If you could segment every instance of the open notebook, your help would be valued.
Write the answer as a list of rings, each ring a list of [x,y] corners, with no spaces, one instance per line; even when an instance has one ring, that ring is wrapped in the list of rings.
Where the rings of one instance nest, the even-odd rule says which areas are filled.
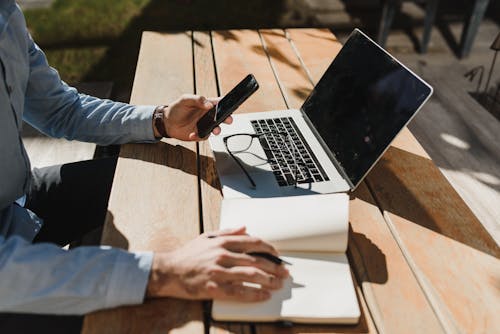
[[[226,199],[222,202],[220,229],[246,225],[248,234],[259,237],[271,243],[279,252],[281,258],[291,263],[288,267],[291,275],[280,290],[273,292],[271,299],[265,302],[249,303],[214,301],[211,315],[215,320],[226,321],[243,321],[260,322],[289,321],[299,323],[332,323],[353,324],[358,322],[360,313],[346,254],[348,235],[348,196],[344,194],[323,194],[280,198]]]

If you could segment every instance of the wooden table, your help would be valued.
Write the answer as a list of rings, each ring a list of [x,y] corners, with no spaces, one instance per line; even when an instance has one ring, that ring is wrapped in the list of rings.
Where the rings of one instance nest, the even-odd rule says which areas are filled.
[[[366,179],[350,197],[350,234],[348,254],[362,311],[361,321],[355,326],[309,326],[279,327],[274,325],[217,323],[210,321],[210,303],[167,299],[147,301],[144,305],[125,307],[93,313],[86,317],[83,333],[164,333],[170,331],[185,333],[296,333],[302,332],[341,333],[492,333],[500,330],[500,249],[441,173],[409,131],[405,129]],[[329,30],[306,29],[284,30],[243,30],[170,33],[144,32],[131,101],[136,104],[164,104],[184,93],[195,93],[214,97],[227,91],[249,72],[255,75],[262,87],[239,109],[245,113],[277,109],[298,108],[342,46]],[[133,250],[166,250],[175,248],[204,231],[217,230],[222,195],[208,143],[187,143],[170,139],[154,144],[131,144],[122,146],[110,199],[108,216],[101,243]]]

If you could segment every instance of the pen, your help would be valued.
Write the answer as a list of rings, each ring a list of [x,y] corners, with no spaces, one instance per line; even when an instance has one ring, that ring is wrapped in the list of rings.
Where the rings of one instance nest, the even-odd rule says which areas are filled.
[[[279,265],[282,264],[292,265],[291,263],[280,258],[269,253],[263,252],[250,252],[246,254],[259,257],[261,257],[270,261],[274,263]]]
[[[279,265],[282,264],[292,265],[293,264],[280,258],[269,253],[263,252],[249,252],[248,255],[254,256],[261,257],[274,263]],[[215,235],[209,235],[206,237],[210,238],[214,238],[217,236]]]

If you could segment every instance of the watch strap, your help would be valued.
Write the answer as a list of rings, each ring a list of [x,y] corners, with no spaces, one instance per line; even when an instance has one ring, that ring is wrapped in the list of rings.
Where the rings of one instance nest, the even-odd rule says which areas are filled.
[[[163,105],[162,106],[158,106],[154,111],[153,116],[153,120],[155,128],[162,137],[169,138],[169,137],[165,128],[164,119],[164,110],[167,106]]]

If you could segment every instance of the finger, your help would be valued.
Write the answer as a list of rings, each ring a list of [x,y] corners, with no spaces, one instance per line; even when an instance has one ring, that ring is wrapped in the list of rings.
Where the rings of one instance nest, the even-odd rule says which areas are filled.
[[[240,226],[240,227],[224,229],[220,230],[215,232],[214,235],[218,236],[237,235],[246,235],[246,227],[244,226]]]
[[[233,119],[232,116],[228,116],[223,122],[227,124],[231,124],[233,123]]]
[[[218,282],[224,282],[241,283],[245,282],[257,284],[266,289],[275,290],[280,289],[283,285],[283,279],[274,275],[265,272],[257,268],[251,267],[233,267],[228,269],[219,271],[212,279]]]
[[[213,135],[214,134],[215,135],[219,135],[221,131],[221,128],[218,126],[216,127],[212,130]]]
[[[259,238],[247,235],[237,235],[235,236],[227,236],[221,239],[221,246],[231,251],[236,252],[242,253],[257,252],[265,252],[270,253],[274,255],[278,255],[276,249],[271,245],[265,242]]]
[[[221,128],[218,126],[212,130],[212,133],[215,135],[219,135],[221,132]],[[233,120],[234,119],[230,116],[228,116],[223,122],[223,123],[228,124],[232,124]]]
[[[285,278],[289,276],[289,273],[285,266],[278,264],[272,262],[261,257],[252,256],[244,253],[228,252],[218,258],[217,263],[218,265],[226,268],[241,267],[256,268],[271,275],[281,278]]]
[[[195,132],[191,132],[188,136],[188,139],[191,141],[200,141],[203,139],[199,137],[198,136]]]
[[[195,101],[195,106],[203,111],[207,111],[213,107],[214,107],[214,104],[208,100],[203,96],[199,96]]]
[[[183,94],[180,99],[184,104],[184,105],[192,107],[203,110],[203,111],[208,110],[214,106],[212,102],[208,101],[204,96],[202,96],[191,94]]]
[[[269,299],[271,296],[270,292],[264,289],[236,284],[227,283],[218,285],[218,288],[214,294],[214,299],[218,299],[238,301],[249,302],[263,301]]]

